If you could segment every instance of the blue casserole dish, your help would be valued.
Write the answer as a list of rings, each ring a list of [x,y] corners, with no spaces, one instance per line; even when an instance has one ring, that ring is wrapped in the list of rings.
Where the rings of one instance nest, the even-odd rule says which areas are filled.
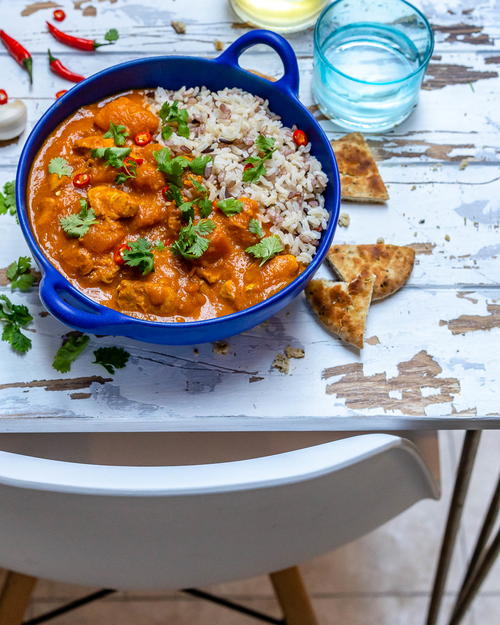
[[[21,155],[17,173],[16,197],[21,228],[32,253],[41,271],[40,298],[49,312],[66,325],[83,332],[121,336],[158,344],[192,344],[217,340],[240,333],[263,322],[292,301],[304,288],[324,259],[332,240],[338,219],[340,199],[340,185],[338,171],[331,145],[322,129],[311,114],[298,100],[299,75],[296,57],[289,43],[278,34],[263,30],[255,30],[243,35],[218,57],[212,60],[194,57],[168,56],[145,58],[123,63],[99,72],[74,87],[52,105],[35,126],[28,138]],[[288,126],[295,124],[306,132],[311,142],[311,152],[318,158],[329,181],[325,194],[325,205],[330,214],[329,224],[322,237],[313,260],[301,274],[286,287],[268,299],[247,309],[214,319],[182,323],[153,322],[137,319],[96,303],[80,292],[52,265],[39,246],[32,231],[27,209],[27,188],[32,162],[48,136],[54,129],[78,108],[130,89],[153,88],[159,86],[169,89],[177,89],[184,85],[189,87],[204,85],[214,91],[229,87],[238,87],[268,100],[270,109],[281,116],[284,124]],[[284,64],[284,75],[279,81],[271,82],[239,67],[238,59],[245,50],[256,44],[266,44],[277,52]]]

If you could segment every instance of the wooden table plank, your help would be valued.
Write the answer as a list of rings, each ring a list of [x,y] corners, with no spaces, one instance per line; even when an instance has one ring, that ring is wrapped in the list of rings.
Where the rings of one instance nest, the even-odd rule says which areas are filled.
[[[0,343],[0,431],[86,431],[308,429],[338,430],[500,427],[498,338],[500,331],[500,187],[500,126],[498,118],[500,28],[494,3],[457,0],[445,3],[419,2],[436,26],[436,49],[418,108],[406,122],[386,135],[369,136],[392,197],[386,206],[342,204],[351,219],[350,227],[337,230],[336,241],[366,243],[382,237],[388,242],[414,245],[418,260],[408,285],[398,294],[372,307],[368,321],[366,350],[358,354],[324,332],[312,317],[302,297],[270,322],[229,340],[228,354],[216,353],[211,344],[187,347],[154,346],[124,339],[91,337],[90,346],[67,375],[52,370],[51,361],[66,327],[45,314],[35,292],[11,295],[15,301],[28,304],[35,317],[31,328],[34,347],[26,358],[15,355],[5,343]],[[75,13],[70,2],[61,2],[69,14],[63,29],[99,38],[111,20],[122,36],[117,45],[90,55],[64,48],[44,33],[43,20],[51,16],[49,10],[36,9],[36,3],[10,3],[3,8],[3,28],[25,42],[35,55],[35,85],[30,91],[23,71],[0,50],[3,78],[12,96],[24,98],[29,108],[29,129],[54,100],[54,92],[69,85],[45,69],[47,43],[67,64],[88,74],[138,56],[168,53],[215,56],[214,38],[229,44],[246,29],[237,27],[226,2],[193,0],[189,3],[123,0],[113,3],[88,1]],[[13,217],[0,218],[0,293],[11,293],[1,269],[27,249]],[[311,107],[312,33],[308,31],[288,37],[299,56],[302,102]],[[132,356],[129,366],[112,377],[91,361],[93,348],[113,344],[124,345]],[[247,53],[241,63],[277,77],[282,69],[277,55],[262,47]],[[18,141],[0,145],[0,185],[13,177],[26,132]],[[273,359],[289,345],[305,348],[305,358],[291,361],[288,375],[272,367]],[[344,133],[314,111],[331,139]],[[187,35],[176,35],[169,25],[171,19],[186,21]]]

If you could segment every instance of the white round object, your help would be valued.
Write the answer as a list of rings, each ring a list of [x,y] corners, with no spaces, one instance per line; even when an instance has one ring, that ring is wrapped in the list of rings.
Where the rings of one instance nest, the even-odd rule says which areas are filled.
[[[0,140],[10,140],[20,135],[25,129],[27,121],[27,108],[23,101],[19,100],[16,100],[0,106]]]

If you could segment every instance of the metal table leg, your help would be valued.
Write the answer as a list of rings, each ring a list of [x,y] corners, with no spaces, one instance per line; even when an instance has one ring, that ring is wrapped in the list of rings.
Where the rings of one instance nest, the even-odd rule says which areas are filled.
[[[451,561],[461,520],[465,498],[468,490],[472,471],[481,435],[481,431],[467,431],[464,440],[446,525],[439,557],[427,618],[426,625],[436,625]]]

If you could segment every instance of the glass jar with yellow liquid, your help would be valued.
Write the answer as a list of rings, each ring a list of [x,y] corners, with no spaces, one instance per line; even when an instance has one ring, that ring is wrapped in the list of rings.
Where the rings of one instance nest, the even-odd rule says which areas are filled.
[[[260,27],[267,28],[280,32],[296,32],[307,28],[313,25],[322,10],[330,0],[229,0],[236,14],[243,20]]]

